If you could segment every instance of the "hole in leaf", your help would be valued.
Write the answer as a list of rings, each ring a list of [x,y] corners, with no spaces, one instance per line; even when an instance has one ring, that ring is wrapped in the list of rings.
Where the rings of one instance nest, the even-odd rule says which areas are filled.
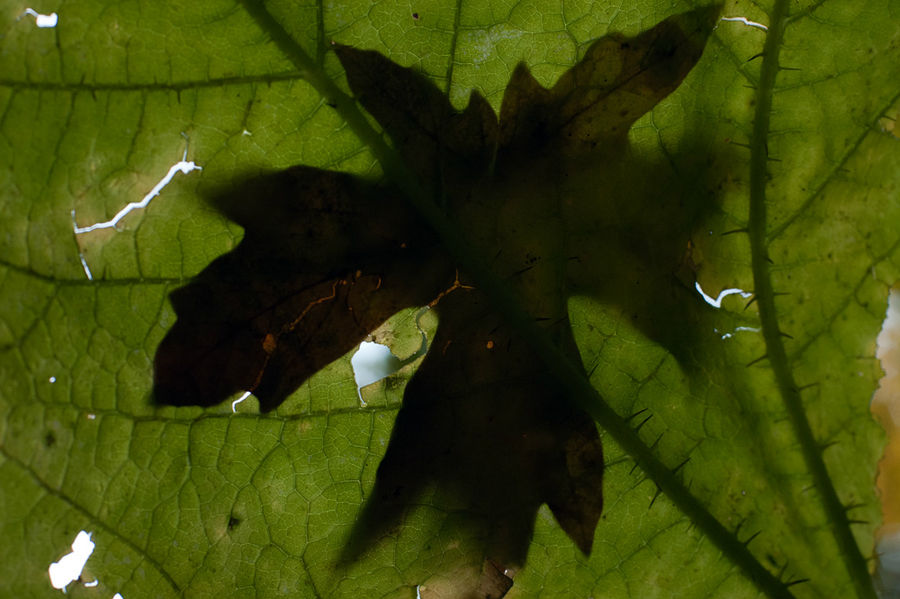
[[[361,405],[365,406],[366,402],[362,399],[362,388],[387,378],[424,355],[428,348],[428,337],[421,324],[421,318],[430,309],[424,306],[415,314],[415,323],[421,338],[419,348],[407,358],[403,359],[398,358],[387,345],[371,341],[363,341],[357,350],[351,358],[351,365],[353,369],[358,395]]]
[[[26,15],[35,18],[35,25],[39,28],[55,28],[58,23],[58,15],[54,12],[47,14],[42,14],[31,8],[26,8],[23,13],[19,18],[20,19]]]
[[[82,530],[77,535],[71,546],[72,551],[51,564],[48,569],[51,585],[55,588],[65,591],[66,587],[73,582],[80,579],[83,570],[96,545],[91,539],[92,533]]]

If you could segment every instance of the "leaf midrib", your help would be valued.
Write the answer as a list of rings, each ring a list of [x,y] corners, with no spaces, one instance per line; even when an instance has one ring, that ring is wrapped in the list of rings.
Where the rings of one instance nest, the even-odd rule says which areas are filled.
[[[770,23],[763,51],[763,62],[758,86],[751,144],[749,222],[748,227],[755,296],[768,358],[783,402],[806,465],[819,492],[826,515],[832,526],[832,531],[859,598],[875,599],[876,595],[865,559],[862,555],[852,533],[846,509],[841,502],[823,460],[821,447],[815,440],[785,348],[775,305],[775,296],[769,267],[766,198],[768,151],[767,144],[777,75],[780,69],[779,57],[788,17],[788,0],[776,0],[770,15]]]

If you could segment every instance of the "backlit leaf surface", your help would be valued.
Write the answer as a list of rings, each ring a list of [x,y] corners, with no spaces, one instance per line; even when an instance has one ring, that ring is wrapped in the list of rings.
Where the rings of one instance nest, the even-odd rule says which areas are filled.
[[[5,4],[0,89],[2,301],[0,305],[3,571],[0,586],[15,597],[51,594],[46,566],[63,556],[79,529],[92,530],[97,547],[83,576],[125,596],[414,596],[452,587],[478,538],[459,515],[426,494],[394,534],[347,568],[335,569],[391,435],[408,370],[362,391],[369,407],[360,409],[347,354],[324,367],[274,411],[258,415],[251,405],[159,409],[150,404],[154,353],[176,317],[166,298],[239,241],[243,233],[200,199],[243,174],[304,165],[378,179],[381,169],[367,145],[310,82],[321,76],[348,90],[330,41],[376,51],[402,66],[415,66],[462,110],[473,88],[496,110],[520,60],[548,88],[599,38],[615,30],[632,36],[693,5],[646,2],[633,4],[517,2],[513,3],[266,3],[264,20],[257,5],[223,2],[60,5],[58,27],[39,30],[17,5]],[[747,597],[762,591],[746,574],[755,564],[786,581],[810,579],[786,590],[801,597],[865,595],[857,557],[870,558],[878,511],[872,478],[882,439],[867,410],[879,371],[873,350],[889,287],[897,278],[899,145],[890,125],[898,112],[898,16],[891,1],[859,3],[728,3],[721,14],[770,26],[767,32],[739,21],[720,21],[699,63],[677,90],[631,127],[621,169],[602,169],[582,183],[615,209],[578,215],[576,278],[584,287],[566,306],[581,361],[604,400],[638,429],[638,435],[711,515],[742,542],[752,535],[750,564],[729,558],[672,496],[661,494],[628,452],[604,434],[604,507],[589,559],[582,555],[545,508],[539,511],[528,558],[508,597]],[[141,200],[183,155],[183,132],[190,141],[188,156],[204,170],[178,175],[148,207],[127,216],[115,229],[73,234],[72,209],[79,226],[107,220],[129,202]],[[773,366],[789,369],[828,476],[811,475],[809,448],[785,411],[786,390]],[[727,287],[754,290],[761,260],[767,263],[771,290],[748,306],[732,295],[714,309],[692,290],[695,279],[710,296]],[[768,263],[741,232],[762,187]],[[772,303],[785,354],[772,365],[773,341],[757,332],[764,303]],[[417,335],[410,312],[402,312],[379,333],[398,344]],[[684,209],[699,205],[680,256],[672,255]],[[284,40],[293,40],[316,68],[301,74]],[[849,512],[828,508],[822,485],[832,487]],[[99,591],[74,585],[69,594],[83,597]],[[751,161],[767,149],[763,172]],[[94,275],[87,281],[79,252]],[[850,534],[858,557],[841,539]],[[771,120],[760,127],[760,105]]]

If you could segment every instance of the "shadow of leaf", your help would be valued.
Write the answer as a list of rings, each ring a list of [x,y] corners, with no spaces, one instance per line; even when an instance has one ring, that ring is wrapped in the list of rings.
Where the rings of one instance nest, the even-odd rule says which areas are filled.
[[[160,345],[156,358],[155,398],[159,403],[212,405],[239,391],[253,391],[265,411],[274,409],[314,372],[354,347],[392,314],[408,306],[432,305],[440,314],[440,326],[427,356],[407,386],[386,455],[341,559],[354,561],[380,539],[394,532],[428,487],[445,508],[465,514],[466,524],[480,540],[481,553],[470,558],[483,574],[479,582],[453,594],[479,597],[479,588],[509,588],[495,573],[524,564],[538,507],[546,502],[564,530],[585,555],[590,552],[602,506],[603,454],[595,423],[570,401],[527,342],[458,270],[435,236],[391,185],[370,182],[342,174],[297,166],[286,171],[246,177],[232,187],[211,193],[211,202],[247,232],[239,247],[217,260],[171,298],[179,319]],[[507,285],[574,363],[581,364],[568,316],[567,298],[581,292],[618,306],[646,334],[689,364],[692,331],[703,314],[691,289],[689,242],[698,219],[715,205],[711,194],[699,194],[706,164],[700,159],[693,174],[631,154],[626,139],[631,124],[675,89],[699,59],[719,8],[715,7],[674,16],[632,39],[615,33],[593,43],[583,59],[547,90],[538,84],[523,64],[514,69],[498,118],[482,96],[473,92],[468,107],[459,113],[428,79],[375,53],[337,45],[336,50],[356,99],[382,126],[410,172],[463,232],[466,242]]]

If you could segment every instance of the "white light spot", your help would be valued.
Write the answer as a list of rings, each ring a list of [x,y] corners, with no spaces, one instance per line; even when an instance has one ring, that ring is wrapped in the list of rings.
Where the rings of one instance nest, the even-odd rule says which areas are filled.
[[[359,349],[351,358],[351,364],[357,386],[359,399],[362,405],[366,405],[361,396],[361,388],[381,380],[400,369],[401,360],[395,356],[387,346],[374,342],[363,341],[360,345]]]
[[[721,308],[722,301],[726,296],[738,294],[744,298],[752,297],[752,292],[746,292],[740,289],[734,288],[726,289],[720,292],[716,298],[713,298],[705,293],[698,282],[695,282],[695,288],[707,303],[718,309]]]
[[[362,406],[367,406],[361,395],[361,388],[384,379],[425,354],[428,346],[427,336],[420,326],[420,317],[430,308],[424,307],[418,311],[415,317],[416,325],[421,335],[422,339],[420,347],[414,354],[403,360],[396,357],[387,346],[374,342],[365,341],[361,343],[359,349],[351,358],[351,365],[353,369],[360,402]]]
[[[54,588],[65,591],[67,585],[79,578],[86,563],[94,549],[95,543],[91,541],[91,533],[82,530],[77,535],[71,546],[72,552],[64,556],[57,562],[52,563],[48,570],[51,583]]]
[[[250,391],[246,391],[244,394],[237,399],[233,401],[231,405],[233,413],[236,413],[236,406],[240,403],[247,399],[252,393]]]
[[[900,289],[894,288],[889,294],[885,320],[881,331],[877,338],[877,356],[880,361],[884,374],[873,402],[881,406],[886,406],[891,416],[891,427],[900,426],[900,395],[896,391],[900,383]],[[882,469],[881,473],[887,480],[888,476],[894,476],[893,472]],[[900,537],[898,537],[898,547],[900,547]]]
[[[500,23],[487,29],[481,29],[470,31],[466,42],[467,52],[477,66],[491,59],[498,45],[506,41],[513,41],[521,39],[526,33],[522,30],[504,23]]]
[[[113,597],[112,599],[124,599],[122,595],[120,593],[116,593]]]
[[[760,23],[753,21],[748,20],[746,17],[722,17],[721,20],[723,21],[736,22],[740,22],[750,27],[754,27],[762,30],[767,32],[768,27]]]
[[[194,170],[203,170],[191,160],[190,162],[182,160],[171,167],[168,172],[140,202],[133,202],[128,204],[114,216],[111,220],[84,227],[74,226],[74,230],[75,234],[84,234],[95,230],[107,228],[115,228],[120,220],[134,210],[145,208],[161,191],[170,182],[177,172],[181,172],[186,174]],[[72,210],[73,220],[76,212]]]
[[[79,251],[79,257],[85,273],[88,280],[93,280],[92,274],[82,253]],[[74,210],[72,213],[73,219],[74,224]]]
[[[84,581],[83,586],[87,588],[91,588],[95,587],[99,585],[99,579],[95,579],[94,581],[89,582],[85,582]]]
[[[416,599],[421,599],[420,589],[420,585],[417,585],[416,588]]]
[[[90,420],[94,420],[96,419],[96,415],[92,413],[89,413],[85,416]]]
[[[26,8],[23,14],[19,18],[21,19],[24,15],[29,15],[35,18],[36,26],[39,28],[53,28],[57,26],[58,20],[58,15],[54,12],[48,15],[40,14],[31,8]]]
[[[739,326],[735,328],[734,332],[760,332],[761,330],[760,328],[744,326]],[[735,335],[732,333],[725,333],[721,335],[721,339],[725,340],[733,337]],[[714,328],[714,332],[719,333],[719,330]]]
[[[78,227],[74,208],[71,212],[73,230],[76,236],[96,230],[107,228],[116,228],[120,220],[134,210],[145,208],[179,172],[187,174],[195,170],[202,170],[202,167],[191,161],[187,161],[187,146],[185,148],[182,160],[172,166],[167,173],[151,190],[141,201],[129,203],[110,220],[83,227]],[[79,250],[79,256],[83,269],[88,280],[93,280],[92,273],[83,255]]]
[[[50,384],[51,384],[55,383],[57,379],[56,378],[55,376],[50,376],[48,380]]]
[[[252,133],[249,131],[245,129],[242,131],[242,135],[245,136],[252,136]]]

